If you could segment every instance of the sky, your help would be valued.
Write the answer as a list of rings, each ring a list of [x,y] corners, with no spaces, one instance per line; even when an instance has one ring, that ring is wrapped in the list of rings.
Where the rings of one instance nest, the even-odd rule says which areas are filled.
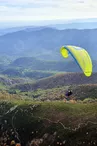
[[[11,22],[15,23],[16,22],[29,22],[43,20],[66,20],[88,18],[96,18],[97,16],[97,0],[0,0],[0,23],[2,23],[7,22],[7,23]]]

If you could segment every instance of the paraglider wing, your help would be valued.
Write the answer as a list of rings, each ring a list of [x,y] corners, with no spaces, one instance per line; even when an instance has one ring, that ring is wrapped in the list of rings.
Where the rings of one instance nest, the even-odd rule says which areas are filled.
[[[92,72],[92,62],[90,57],[87,51],[84,49],[80,47],[74,46],[63,46],[60,51],[61,51],[62,56],[65,58],[66,58],[70,55],[67,54],[71,54],[71,55],[75,60],[84,73],[87,77],[91,76]]]

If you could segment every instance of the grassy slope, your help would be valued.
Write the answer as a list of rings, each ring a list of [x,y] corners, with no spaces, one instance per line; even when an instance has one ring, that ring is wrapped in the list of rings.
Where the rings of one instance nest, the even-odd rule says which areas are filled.
[[[54,88],[50,89],[40,89],[36,88],[36,90],[30,92],[21,92],[17,90],[17,94],[10,94],[5,91],[1,91],[0,94],[0,145],[2,141],[6,136],[6,132],[9,136],[10,142],[13,138],[14,139],[18,142],[19,142],[24,146],[29,142],[27,141],[34,143],[36,142],[38,146],[49,146],[47,145],[54,146],[60,145],[71,146],[90,146],[97,145],[97,110],[97,102],[93,103],[82,103],[82,102],[74,104],[72,103],[65,103],[62,101],[47,101],[49,102],[34,101],[30,97],[34,96],[35,98],[37,97],[49,99],[63,99],[64,97],[65,91],[67,90],[68,86],[63,86],[55,88],[55,85]],[[97,92],[97,85],[95,84],[90,84],[88,85],[84,84],[82,85],[78,85],[72,86],[73,92],[74,97],[76,97],[76,99],[84,99],[87,97],[96,98]],[[59,80],[61,79],[60,83],[61,83],[64,77],[65,80],[64,73],[62,76],[58,75]],[[91,81],[95,81],[96,83],[96,75],[94,75],[93,79]],[[68,80],[71,75],[72,74],[70,74],[66,76],[68,82]],[[52,78],[56,81],[56,75]],[[45,80],[44,78],[44,80],[40,80],[39,82],[43,81],[44,82]],[[52,85],[54,85],[54,82],[52,81]],[[49,83],[47,86],[51,87],[50,86]],[[76,78],[79,79],[79,76]],[[50,81],[50,78],[47,79]],[[29,87],[28,90],[29,91]]]
[[[84,74],[78,73],[61,73],[63,74],[58,74],[54,76],[47,78],[39,80],[36,82],[32,83],[20,84],[10,88],[18,91],[19,90],[21,95],[25,95],[29,97],[29,96],[35,99],[50,100],[60,100],[64,99],[65,95],[66,92],[68,88],[71,88],[73,92],[73,96],[75,99],[79,99],[82,100],[86,98],[97,98],[97,73],[95,73],[90,77],[88,78],[83,75]]]
[[[94,85],[90,84],[86,84],[88,85],[84,85],[72,86],[72,88],[68,86],[64,86],[59,88],[55,88],[49,89],[44,90],[40,89],[33,91],[29,92],[31,91],[27,92],[20,92],[20,95],[27,95],[27,96],[32,98],[36,100],[44,100],[42,101],[47,100],[52,100],[50,101],[57,100],[62,100],[67,97],[65,96],[66,92],[68,89],[69,88],[71,88],[73,93],[72,97],[73,97],[77,100],[83,100],[87,98],[97,99],[97,84]]]
[[[3,133],[1,129],[0,135],[2,138],[6,131],[10,131],[11,128],[13,132],[14,130],[14,134],[10,133],[10,139],[15,138],[16,133],[18,133],[18,138],[15,140],[21,142],[23,146],[27,144],[27,142],[33,140],[34,143],[36,141],[33,139],[37,139],[37,143],[39,143],[40,142],[42,146],[48,146],[46,145],[56,146],[58,143],[67,146],[83,145],[87,146],[89,145],[93,146],[93,145],[97,144],[97,138],[96,140],[97,134],[96,130],[97,126],[97,122],[96,124],[97,118],[97,103],[93,104],[67,104],[63,102],[38,102],[26,101],[26,102],[22,100],[18,101],[14,100],[16,101],[10,102],[0,102],[0,113],[1,117],[0,120],[2,124],[0,124],[4,127],[3,131]],[[6,120],[8,122],[3,122]],[[14,107],[13,109],[10,107]]]
[[[22,79],[21,80],[16,78],[17,79],[11,78],[13,79],[9,79],[3,76],[0,78],[2,82],[1,82],[0,86],[0,90],[2,91],[4,90],[8,92],[8,93],[5,94],[11,93],[9,94],[16,94],[16,96],[22,96],[28,98],[30,97],[36,100],[63,100],[65,97],[66,92],[68,88],[71,88],[73,92],[73,97],[76,99],[83,100],[87,98],[97,98],[97,84],[90,84],[91,83],[96,83],[96,72],[92,77],[88,78],[84,77],[82,74],[76,73],[68,73],[70,74],[64,73],[66,74],[60,74],[47,78],[39,80],[36,82],[32,82],[30,83],[28,79],[28,82],[28,83],[22,84],[19,83],[25,80]],[[17,85],[13,87],[10,87],[11,83],[12,84],[16,83],[15,84],[17,83]],[[79,85],[79,84],[81,80],[82,85]],[[69,84],[71,82],[74,84]],[[4,84],[5,82],[7,84]],[[27,83],[27,80],[24,81],[26,81]],[[4,83],[2,83],[3,81]],[[88,82],[89,84],[87,84]]]

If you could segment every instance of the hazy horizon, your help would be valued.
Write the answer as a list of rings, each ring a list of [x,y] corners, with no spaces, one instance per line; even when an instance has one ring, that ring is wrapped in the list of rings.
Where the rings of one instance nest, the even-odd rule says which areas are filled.
[[[87,19],[78,19],[64,20],[58,19],[60,20],[55,19],[57,20],[42,20],[38,21],[40,20],[29,22],[24,22],[26,21],[22,22],[17,22],[19,21],[13,22],[0,22],[0,29],[4,29],[8,28],[19,27],[34,26],[49,26],[47,27],[57,24],[68,24],[79,23],[83,23],[87,22],[85,23],[91,22],[95,22],[93,23],[97,22],[97,18],[91,18]]]
[[[48,0],[8,0],[0,0],[0,27],[18,26],[37,25],[49,25],[49,24],[65,22],[76,20],[91,19],[97,19],[97,1],[95,0],[59,0],[52,0],[54,1]]]

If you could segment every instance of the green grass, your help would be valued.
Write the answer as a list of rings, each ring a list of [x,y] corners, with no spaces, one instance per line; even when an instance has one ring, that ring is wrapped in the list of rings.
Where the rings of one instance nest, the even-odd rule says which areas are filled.
[[[30,99],[23,98],[25,99],[15,99],[15,98],[11,100],[1,100],[0,103],[0,116],[2,116],[1,120],[3,121],[6,119],[8,123],[8,127],[9,125],[12,130],[12,120],[14,117],[14,125],[18,133],[21,140],[21,141],[25,143],[26,146],[27,142],[28,141],[32,140],[30,138],[32,132],[34,132],[33,136],[32,134],[32,139],[37,137],[38,138],[43,138],[44,134],[48,133],[49,137],[53,135],[56,131],[56,136],[50,141],[54,141],[52,146],[56,146],[56,141],[58,140],[58,136],[60,137],[60,141],[64,141],[64,140],[68,141],[71,136],[72,145],[75,146],[75,145],[78,141],[78,140],[82,142],[86,140],[91,141],[90,134],[92,138],[92,130],[93,130],[95,134],[95,128],[97,128],[97,124],[95,124],[97,121],[97,102],[93,103],[74,103],[65,103],[62,101],[47,101],[43,102],[39,101],[33,101],[33,100],[29,98]],[[4,114],[8,111],[10,111],[11,110],[9,109],[17,105],[17,108],[7,114]],[[47,140],[48,141],[43,140],[46,142],[43,146],[49,145],[51,143]],[[90,135],[85,136],[84,132],[87,133],[85,132],[89,131]],[[24,130],[24,131],[21,130],[25,129]],[[35,132],[38,131],[38,133]],[[68,146],[68,145],[69,144],[65,145]],[[74,130],[77,129],[79,130]]]
[[[18,100],[15,99],[13,100],[8,101],[12,103],[12,104],[17,105],[22,107],[26,106],[25,107],[33,106],[34,105],[38,105],[39,107],[37,108],[37,112],[34,113],[39,116],[44,117],[45,114],[48,117],[53,114],[53,116],[56,116],[56,114],[60,113],[60,112],[66,115],[71,115],[69,116],[76,117],[74,116],[78,117],[82,116],[83,117],[87,115],[91,117],[91,116],[95,114],[96,116],[97,114],[97,103],[89,103],[85,104],[81,103],[74,103],[76,104],[70,103],[65,103],[62,101],[57,101],[49,102],[51,101],[47,102],[35,101],[29,99],[27,100],[24,99]]]

